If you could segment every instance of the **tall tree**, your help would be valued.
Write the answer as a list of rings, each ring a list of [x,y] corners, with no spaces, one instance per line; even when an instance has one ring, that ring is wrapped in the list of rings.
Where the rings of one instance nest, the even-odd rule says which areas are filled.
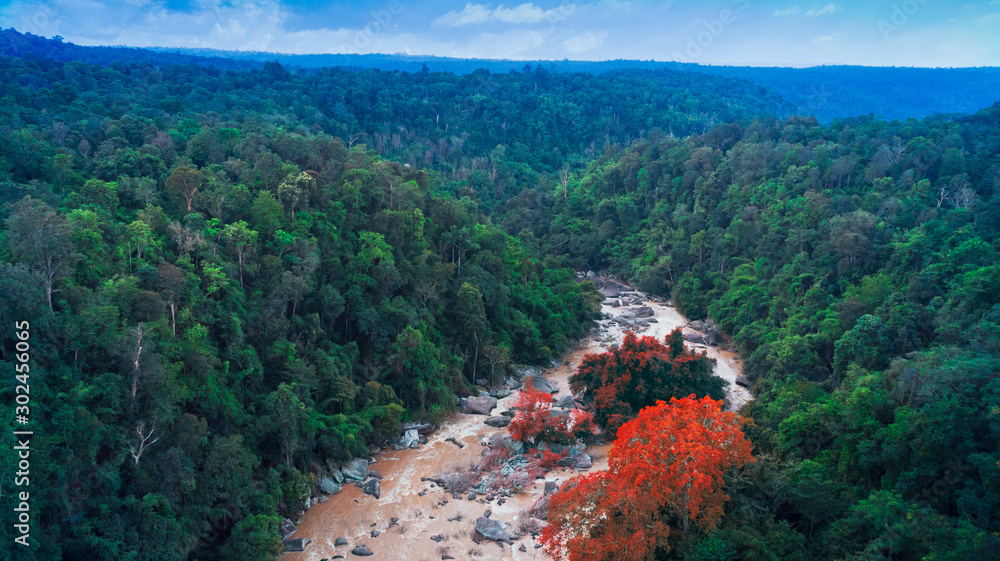
[[[475,382],[477,364],[481,339],[485,334],[488,324],[482,295],[478,287],[469,283],[463,283],[458,293],[455,306],[455,311],[459,325],[467,338],[471,338],[473,349],[472,371],[471,373],[472,381]]]
[[[692,522],[704,529],[715,527],[722,518],[724,503],[729,499],[723,490],[723,476],[728,470],[754,462],[750,445],[740,428],[740,421],[733,412],[722,412],[722,402],[706,397],[699,400],[691,396],[643,409],[635,419],[623,425],[609,455],[609,470],[576,479],[550,499],[549,526],[543,530],[542,542],[553,557],[580,561],[585,559],[651,561],[671,549],[674,533],[688,534]]]
[[[68,276],[70,267],[76,255],[73,247],[70,228],[65,219],[44,202],[29,196],[22,199],[12,206],[10,216],[6,221],[9,241],[14,257],[42,275],[49,309],[53,311],[52,295],[55,285],[59,279]]]
[[[167,190],[183,198],[186,203],[186,208],[189,213],[192,209],[192,203],[194,196],[202,186],[204,179],[202,172],[191,166],[183,166],[175,169],[167,179],[165,183]]]

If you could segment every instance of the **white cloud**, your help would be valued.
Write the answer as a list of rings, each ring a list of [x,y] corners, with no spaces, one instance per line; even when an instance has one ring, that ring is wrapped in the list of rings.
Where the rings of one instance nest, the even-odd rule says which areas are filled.
[[[818,43],[828,42],[833,40],[833,36],[831,35],[821,35],[812,39],[811,42],[815,44]]]
[[[545,20],[545,11],[535,6],[531,3],[527,3],[510,9],[505,9],[502,4],[493,12],[492,16],[494,20],[508,23],[537,23]]]
[[[486,5],[467,3],[465,7],[460,11],[451,11],[440,17],[435,20],[434,24],[447,27],[454,27],[471,24],[483,23],[489,20],[492,12]]]
[[[577,6],[573,4],[566,4],[550,10],[544,10],[531,3],[526,3],[510,8],[506,8],[501,4],[495,10],[488,5],[467,3],[461,11],[451,11],[439,17],[432,22],[432,26],[439,28],[456,27],[474,24],[482,24],[491,21],[510,24],[537,24],[545,21],[556,22],[562,21],[576,10]],[[623,4],[614,3],[616,7]],[[624,7],[629,7],[625,2]]]
[[[563,42],[564,47],[570,52],[577,53],[592,50],[601,46],[604,40],[608,35],[608,31],[604,30],[597,32],[588,29],[588,31],[570,38]]]
[[[841,7],[835,4],[831,3],[819,9],[813,9],[806,12],[805,15],[810,16],[818,16],[830,14],[840,11]]]
[[[773,15],[778,16],[787,16],[794,15],[800,12],[800,8],[797,6],[789,8],[776,10]]]

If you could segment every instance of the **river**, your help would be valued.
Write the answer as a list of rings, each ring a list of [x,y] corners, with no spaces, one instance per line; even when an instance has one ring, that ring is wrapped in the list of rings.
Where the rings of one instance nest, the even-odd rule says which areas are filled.
[[[485,416],[456,414],[445,421],[420,449],[389,450],[378,453],[373,468],[383,475],[380,500],[364,494],[359,487],[345,484],[341,492],[307,510],[293,537],[312,539],[304,552],[284,554],[281,561],[319,561],[338,558],[354,559],[350,549],[363,544],[373,553],[371,560],[437,561],[447,555],[455,559],[492,560],[545,560],[549,558],[529,534],[510,546],[486,541],[476,544],[473,540],[475,521],[489,508],[492,512],[491,518],[512,524],[543,495],[544,482],[540,480],[525,493],[513,496],[500,506],[494,501],[456,499],[431,483],[421,481],[421,477],[435,477],[448,471],[465,470],[478,461],[488,438],[507,430],[484,425]],[[548,370],[545,376],[560,389],[557,398],[569,393],[568,379],[586,354],[605,352],[612,343],[622,341],[625,328],[606,318],[595,331],[564,356],[560,367]],[[716,362],[714,373],[728,381],[727,396],[731,409],[737,409],[751,399],[750,392],[734,383],[741,370],[739,354],[688,343],[688,347],[706,351]],[[688,322],[676,309],[662,302],[645,301],[642,305],[652,307],[656,321],[639,334],[661,339],[676,327],[683,326]],[[609,445],[589,447],[587,451],[594,459],[591,471],[606,469]],[[546,480],[561,483],[581,472],[574,469],[558,468],[548,473]],[[517,399],[517,391],[500,401],[495,412],[509,409]],[[606,298],[601,311],[616,317],[627,308],[612,307]],[[345,537],[349,545],[334,547],[337,537]],[[462,442],[465,446],[460,449],[449,438]],[[431,536],[444,536],[441,542],[432,541]],[[372,538],[373,529],[381,533]],[[399,522],[390,525],[394,517]]]

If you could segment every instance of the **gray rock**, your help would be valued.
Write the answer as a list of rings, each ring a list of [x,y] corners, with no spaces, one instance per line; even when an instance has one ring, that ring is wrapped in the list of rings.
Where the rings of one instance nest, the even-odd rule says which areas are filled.
[[[533,388],[538,391],[552,395],[558,393],[559,389],[556,385],[547,379],[539,376],[534,376],[526,380],[525,385]]]
[[[515,374],[518,378],[523,379],[530,376],[540,376],[545,372],[544,369],[536,365],[520,365],[513,368]]]
[[[682,329],[682,336],[684,340],[694,343],[698,343],[711,346],[717,345],[723,341],[721,336],[716,330],[697,331],[693,331],[689,329]]]
[[[511,391],[510,387],[503,385],[491,387],[489,391],[489,395],[498,399],[502,399],[510,395]]]
[[[381,480],[383,479],[383,477],[378,471],[374,470],[370,470],[369,472],[369,476],[376,479]]]
[[[576,408],[575,402],[572,396],[566,395],[556,401],[555,406],[566,409],[572,409]]]
[[[508,426],[512,420],[510,417],[503,415],[496,416],[490,417],[484,422],[488,425],[492,427],[501,428]]]
[[[475,531],[484,538],[493,541],[510,541],[517,537],[507,531],[506,526],[503,522],[490,518],[481,517],[476,520]]]
[[[740,386],[746,388],[751,388],[751,383],[745,376],[741,375],[737,375],[735,379],[735,383]]]
[[[287,552],[302,552],[311,541],[309,538],[297,538],[293,539],[289,539],[283,540],[284,550]]]
[[[419,434],[417,429],[413,428],[405,431],[403,435],[400,439],[399,443],[402,448],[408,448],[419,441]]]
[[[611,298],[618,297],[620,292],[619,288],[617,284],[608,284],[599,290],[600,293],[607,298]]]
[[[362,489],[365,494],[371,495],[378,499],[380,498],[380,482],[377,478],[372,478],[367,481],[363,485]]]
[[[348,540],[346,538],[342,537],[338,537],[335,541],[335,545],[336,547],[349,545],[348,544]]]
[[[575,465],[576,469],[590,469],[592,466],[592,459],[587,453],[582,453],[575,457]]]
[[[546,494],[533,505],[529,511],[529,516],[542,520],[547,520],[548,515],[550,498],[551,494]]]
[[[323,493],[330,495],[339,493],[342,489],[342,485],[330,477],[324,476],[320,481],[319,486],[319,490]]]
[[[589,279],[593,279],[596,277],[596,273],[594,271],[590,270],[586,273],[586,277]]]
[[[412,430],[416,430],[418,434],[423,435],[430,434],[434,429],[434,425],[427,423],[404,423],[402,427],[404,431]]]
[[[480,396],[478,397],[471,397],[464,400],[462,404],[462,413],[473,414],[489,415],[492,410],[497,406],[497,398],[486,396]]]
[[[333,470],[331,475],[334,481],[339,484],[343,483],[344,479],[344,476],[341,470],[339,468]]]
[[[374,554],[364,545],[359,545],[351,550],[352,555],[359,556],[370,556]]]
[[[647,306],[632,308],[629,310],[634,313],[635,317],[642,318],[646,318],[651,317],[655,314],[652,308]]]
[[[549,494],[558,490],[559,486],[558,482],[554,481],[545,481],[544,486],[544,493]]]
[[[475,493],[469,493],[468,497],[467,497],[469,501],[473,501],[476,500],[477,496]]]
[[[368,477],[369,472],[368,461],[363,458],[355,458],[341,469],[345,478],[357,481],[361,481]]]
[[[296,530],[296,526],[288,519],[286,518],[281,521],[279,528],[279,531],[283,540],[294,534]]]

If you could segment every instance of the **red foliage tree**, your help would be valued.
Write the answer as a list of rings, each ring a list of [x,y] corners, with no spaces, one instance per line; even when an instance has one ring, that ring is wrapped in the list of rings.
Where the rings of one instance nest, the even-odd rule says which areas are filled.
[[[643,407],[651,406],[659,401],[692,394],[720,399],[724,397],[724,380],[711,375],[713,361],[706,354],[685,350],[680,329],[675,329],[662,343],[651,337],[638,338],[634,333],[627,333],[620,348],[601,354],[590,354],[585,356],[577,372],[569,378],[572,390],[593,398],[595,402],[595,421],[609,431],[614,431]]]
[[[705,397],[699,400],[692,396],[642,409],[637,418],[621,426],[609,456],[609,470],[576,479],[550,498],[548,525],[542,533],[542,542],[555,559],[568,555],[570,560],[651,560],[671,548],[671,535],[687,533],[692,522],[703,529],[714,527],[722,517],[723,506],[728,497],[723,491],[723,476],[729,469],[753,462],[750,443],[746,440],[735,413],[722,411],[722,402]]]
[[[567,443],[573,440],[569,425],[570,420],[568,416],[554,414],[552,410],[552,396],[548,394],[526,386],[520,393],[515,405],[516,413],[514,418],[508,426],[508,430],[513,438],[521,442],[534,443],[539,443],[544,441],[554,443]]]

